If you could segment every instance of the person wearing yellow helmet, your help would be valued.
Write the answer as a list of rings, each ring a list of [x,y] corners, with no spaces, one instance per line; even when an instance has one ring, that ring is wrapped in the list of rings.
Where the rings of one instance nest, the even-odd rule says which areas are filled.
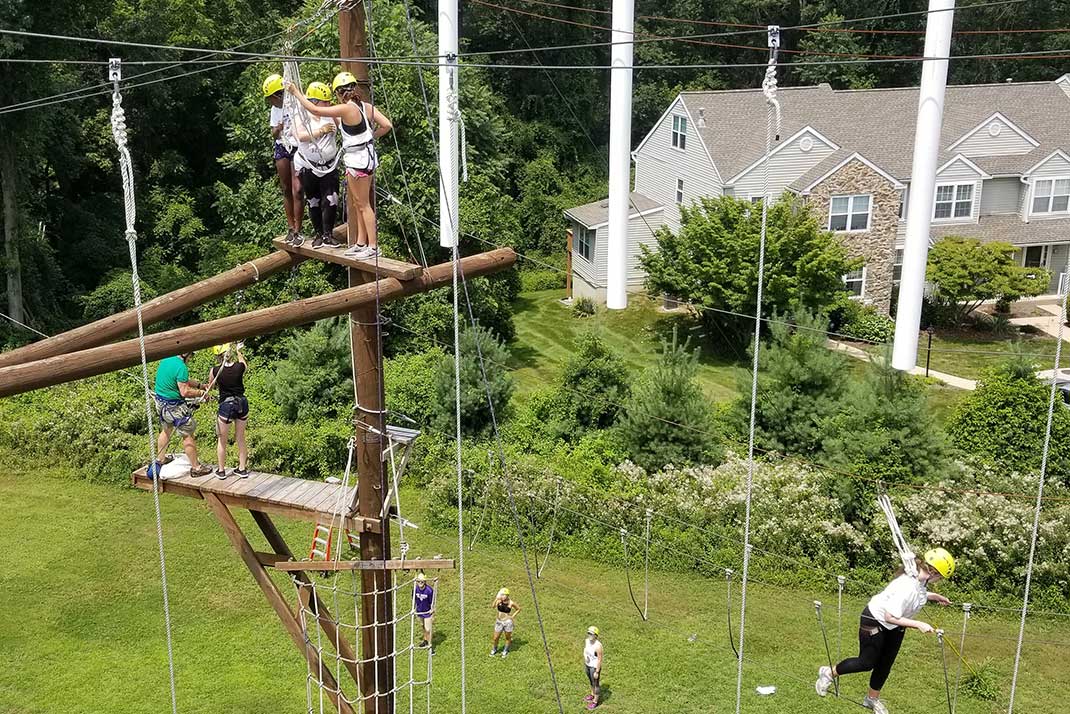
[[[514,630],[514,620],[520,609],[519,605],[510,598],[509,588],[502,587],[498,592],[492,605],[495,611],[495,621],[490,656],[494,658],[497,654],[499,639],[504,631],[506,641],[500,657],[504,658],[508,656]]]
[[[270,108],[269,123],[274,141],[273,157],[283,197],[288,227],[287,243],[298,244],[303,220],[303,199],[292,161],[295,147],[289,145],[292,141],[290,134],[290,116],[284,105],[284,80],[280,74],[272,74],[264,80],[262,88],[265,100]]]
[[[901,566],[897,572],[895,579],[871,599],[861,615],[859,633],[859,655],[842,661],[833,667],[821,666],[815,686],[816,693],[824,697],[836,679],[843,674],[870,672],[869,690],[862,705],[878,714],[888,714],[888,709],[879,697],[899,651],[907,629],[915,629],[924,634],[935,631],[931,624],[912,618],[930,601],[946,606],[952,604],[948,597],[927,590],[929,586],[951,576],[955,569],[954,557],[942,548],[935,548],[915,560],[916,575],[911,575]]]
[[[591,689],[591,693],[584,698],[588,710],[594,710],[600,703],[601,685],[601,673],[603,662],[603,646],[600,640],[600,631],[595,625],[587,628],[583,651],[584,665]]]
[[[421,622],[423,635],[419,648],[432,648],[432,633],[435,599],[433,587],[427,584],[426,576],[423,572],[419,572],[416,577],[414,583],[413,598],[414,612],[417,619]]]
[[[356,241],[346,252],[348,256],[363,260],[375,258],[378,254],[377,225],[371,194],[373,173],[378,165],[378,160],[374,147],[374,140],[388,133],[393,127],[391,121],[374,105],[363,100],[357,80],[351,73],[342,71],[333,79],[332,86],[339,103],[332,106],[315,106],[298,96],[299,100],[310,113],[339,120],[348,193],[354,198],[355,209],[359,217]]]
[[[322,82],[311,82],[304,93],[295,83],[284,82],[284,87],[298,99],[300,106],[293,119],[293,131],[298,143],[294,161],[315,232],[312,248],[337,248],[343,245],[333,238],[333,231],[340,201],[338,167],[341,156],[336,138],[337,134],[337,121],[320,113],[321,108],[329,107],[332,95],[330,88]]]
[[[249,404],[245,395],[244,376],[247,370],[247,363],[243,352],[244,344],[240,342],[234,344],[228,343],[214,347],[213,352],[217,361],[209,373],[209,384],[218,387],[219,393],[216,428],[217,438],[217,467],[215,473],[219,480],[227,479],[226,464],[230,430],[232,423],[239,454],[238,468],[232,473],[239,478],[247,478],[249,474],[248,465],[248,450],[246,440],[246,430],[249,411]]]

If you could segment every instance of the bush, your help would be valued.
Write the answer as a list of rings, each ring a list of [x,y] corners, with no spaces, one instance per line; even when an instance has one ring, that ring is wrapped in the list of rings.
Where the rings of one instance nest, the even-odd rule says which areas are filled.
[[[1001,698],[1001,690],[999,684],[1001,677],[991,658],[986,658],[965,670],[961,685],[961,691],[967,696],[985,701],[994,702]]]
[[[846,300],[840,309],[840,314],[836,331],[841,334],[858,340],[877,343],[886,343],[893,337],[895,325],[894,321],[871,305],[864,305],[854,300]]]
[[[254,430],[249,437],[251,462],[260,470],[300,478],[322,480],[328,476],[342,477],[344,472],[349,438],[353,435],[353,428],[347,419],[338,418],[311,423],[297,423],[254,424]]]
[[[609,428],[615,423],[622,406],[630,392],[629,375],[622,358],[610,350],[603,340],[592,332],[580,336],[575,352],[567,362],[553,401],[553,413],[549,415],[552,422],[551,431],[565,440],[576,440],[588,431]]]
[[[596,314],[596,306],[591,298],[584,296],[574,300],[572,308],[572,314],[576,317],[588,317]]]
[[[384,365],[384,384],[388,411],[395,415],[393,422],[405,426],[402,416],[410,418],[422,427],[430,424],[435,402],[435,380],[436,370],[446,354],[437,347],[424,352],[400,355],[387,359]]]
[[[564,288],[566,279],[564,272],[547,268],[538,268],[520,271],[521,291],[525,293]]]
[[[353,388],[349,329],[345,318],[333,318],[316,323],[310,330],[301,332],[287,341],[287,359],[279,363],[275,373],[273,388],[274,397],[286,419],[292,422],[300,420],[317,420],[343,414],[348,416],[353,398]]]
[[[488,389],[494,415],[500,424],[506,419],[513,390],[513,382],[508,370],[509,351],[490,331],[477,327],[464,330],[460,335],[461,359],[461,426],[463,434],[472,436],[484,433],[492,427],[492,414],[488,399]],[[435,368],[433,413],[431,417],[435,429],[446,434],[454,433],[456,426],[455,356],[443,353]]]

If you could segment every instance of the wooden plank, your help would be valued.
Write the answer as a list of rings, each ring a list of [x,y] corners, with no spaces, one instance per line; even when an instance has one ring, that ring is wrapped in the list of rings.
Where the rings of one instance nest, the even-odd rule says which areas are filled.
[[[413,560],[341,560],[336,562],[332,561],[300,561],[278,562],[274,567],[282,571],[335,571],[368,570],[376,571],[395,570],[451,569],[455,567],[453,559],[415,559]]]
[[[344,502],[339,502],[339,495],[342,489],[342,485],[329,484],[329,488],[324,490],[322,493],[311,498],[306,501],[307,507],[318,511],[318,512],[330,514],[336,505],[341,503],[343,510],[345,506]]]
[[[275,503],[288,504],[294,502],[290,495],[301,489],[309,482],[307,480],[294,478],[290,477],[285,479],[280,488],[265,499]]]
[[[285,630],[306,659],[311,670],[321,674],[324,688],[337,710],[342,714],[356,714],[350,705],[337,694],[338,685],[331,672],[329,666],[323,666],[316,650],[306,639],[303,631],[294,613],[261,563],[229,509],[215,494],[205,493],[205,499],[225,533],[279,618]]]
[[[262,483],[270,475],[260,472],[252,472],[247,479],[238,479],[234,487],[230,492],[233,495],[246,495],[258,485]]]
[[[423,270],[421,266],[380,256],[376,259],[366,260],[357,260],[344,255],[345,246],[338,248],[312,248],[311,243],[307,241],[301,246],[288,245],[283,238],[277,238],[272,242],[276,248],[304,258],[320,260],[357,270],[367,274],[407,281],[416,278]]]
[[[293,495],[293,505],[297,506],[311,509],[311,505],[314,501],[318,501],[324,493],[332,489],[332,485],[322,482],[310,482],[306,489],[298,493]]]

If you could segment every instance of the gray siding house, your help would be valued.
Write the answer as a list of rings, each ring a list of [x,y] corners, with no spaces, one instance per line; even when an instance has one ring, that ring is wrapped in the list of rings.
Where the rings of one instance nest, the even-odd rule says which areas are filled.
[[[1053,294],[1070,256],[1070,82],[1068,74],[1052,82],[949,86],[947,90],[931,239],[954,235],[1009,242],[1018,248],[1016,257],[1024,265],[1051,270]],[[901,266],[917,104],[917,88],[836,91],[824,85],[779,89],[783,113],[782,138],[770,156],[768,170],[772,195],[790,192],[803,198],[827,228],[840,236],[852,257],[863,257],[865,267],[843,278],[850,293],[887,313]],[[641,290],[644,276],[636,261],[642,244],[655,248],[654,231],[661,227],[679,229],[680,207],[707,195],[760,199],[765,175],[765,105],[761,90],[681,92],[633,152],[634,180],[628,236],[628,290]],[[605,300],[607,200],[565,210],[572,237],[570,249],[573,295]]]

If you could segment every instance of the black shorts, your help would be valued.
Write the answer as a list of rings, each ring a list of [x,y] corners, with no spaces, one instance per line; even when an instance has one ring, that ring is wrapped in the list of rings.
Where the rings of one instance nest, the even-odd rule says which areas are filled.
[[[249,410],[248,399],[244,396],[231,396],[221,401],[218,407],[218,418],[225,423],[229,424],[234,421],[243,421],[248,418]]]

